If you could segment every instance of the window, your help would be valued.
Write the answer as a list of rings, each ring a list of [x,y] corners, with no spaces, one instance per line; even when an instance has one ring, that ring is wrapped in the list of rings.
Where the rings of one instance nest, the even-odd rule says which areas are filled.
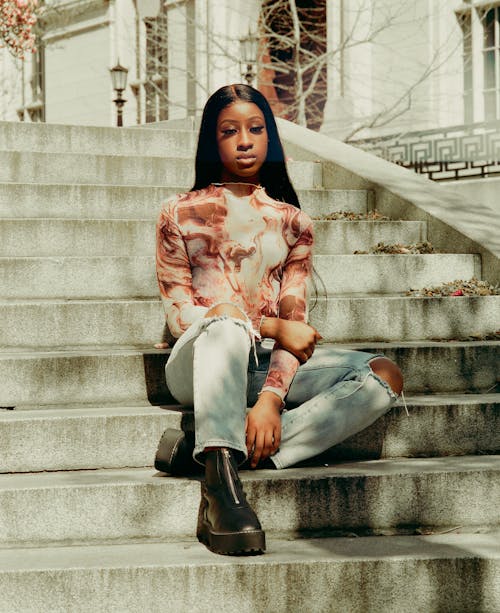
[[[146,79],[145,83],[146,105],[146,122],[153,122],[168,119],[168,50],[167,27],[167,18],[166,14],[161,13],[158,17],[145,19],[146,33]]]
[[[33,122],[45,121],[45,105],[44,101],[45,95],[45,86],[44,82],[45,74],[45,56],[43,44],[40,42],[36,53],[32,57],[32,76],[30,82],[32,103],[28,105],[27,109],[31,120]]]
[[[464,114],[464,123],[469,124],[473,123],[474,119],[473,94],[473,67],[472,44],[472,32],[471,13],[470,12],[459,15],[459,21],[462,29],[463,39],[463,46],[462,50],[463,60],[463,84],[464,92],[463,96]]]
[[[482,22],[483,26],[483,72],[484,86],[483,90],[484,94],[484,118],[486,122],[500,118],[500,59],[499,55],[500,51],[500,8],[498,6],[487,11],[483,16]]]

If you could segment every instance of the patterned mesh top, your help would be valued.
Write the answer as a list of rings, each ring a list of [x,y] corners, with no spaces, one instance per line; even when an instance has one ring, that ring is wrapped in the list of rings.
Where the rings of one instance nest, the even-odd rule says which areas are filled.
[[[236,195],[229,187],[221,184],[212,184],[206,188],[178,195],[166,201],[162,206],[157,225],[157,275],[168,326],[173,336],[177,338],[193,323],[203,317],[212,305],[230,302],[243,310],[251,322],[254,329],[258,332],[262,316],[279,317],[306,322],[307,312],[307,282],[311,274],[313,236],[312,221],[302,210],[269,197],[264,188],[251,185],[237,184],[240,195]],[[266,380],[262,389],[273,391],[283,400],[293,379],[299,363],[296,357],[275,343]],[[280,310],[285,300],[287,309]]]

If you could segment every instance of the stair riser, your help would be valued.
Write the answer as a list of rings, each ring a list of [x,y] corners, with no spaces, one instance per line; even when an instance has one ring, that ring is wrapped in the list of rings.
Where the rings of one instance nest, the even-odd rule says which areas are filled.
[[[470,403],[432,406],[408,404],[409,416],[402,406],[397,406],[367,429],[331,449],[322,456],[325,461],[335,460],[372,459],[398,457],[434,457],[500,453],[500,405],[494,402],[478,404]]]
[[[332,296],[326,300],[319,300],[310,313],[311,324],[319,329],[325,341],[334,342],[367,341],[396,341],[403,339],[410,341],[441,339],[464,339],[469,336],[490,334],[497,329],[500,321],[500,296],[430,298],[390,297],[371,297],[367,299],[342,299]]]
[[[459,279],[469,279],[474,276],[480,277],[480,256],[461,254],[433,254],[431,255],[375,255],[330,256],[326,255],[316,256],[314,262],[315,268],[330,294],[355,293],[397,293]]]
[[[316,253],[324,255],[335,254],[351,254],[358,250],[369,251],[378,243],[393,244],[397,243],[408,244],[414,244],[426,240],[426,224],[422,222],[376,222],[366,221],[362,222],[342,221],[316,221],[314,225],[314,232]]]
[[[497,501],[500,495],[499,470],[478,469],[381,475],[340,476],[333,470],[311,479],[298,479],[292,471],[275,479],[271,470],[266,478],[242,472],[241,477],[249,500],[269,536],[283,536],[302,532],[313,533],[356,531],[360,533],[383,531],[407,532],[423,526],[437,530],[452,526],[493,528],[499,524]],[[29,484],[19,489],[3,489],[9,481],[19,481],[18,477],[5,475],[0,480],[0,511],[4,519],[0,528],[0,543],[7,545],[26,543],[39,545],[43,543],[148,538],[182,539],[192,537],[195,529],[200,496],[200,483],[196,480],[162,478],[152,470],[149,478],[141,469],[122,484],[117,477],[108,476],[100,482],[92,471],[86,474],[90,483],[85,484],[85,475],[79,475],[83,482],[55,487],[48,484],[36,485],[37,476],[29,476]]]
[[[188,185],[182,186],[145,186],[95,185],[68,185],[60,184],[48,185],[23,183],[9,184],[0,182],[0,217],[12,219],[29,218],[110,219],[148,219],[155,220],[158,216],[162,202],[172,195],[189,189]]]
[[[99,221],[91,220],[49,220],[26,219],[24,220],[0,220],[0,257],[84,256],[109,255],[113,256],[126,255],[154,255],[155,245],[155,221],[135,221],[127,220]],[[368,250],[379,241],[414,243],[422,240],[425,232],[425,224],[418,222],[326,222],[314,222],[316,251],[323,254],[351,254],[356,250]]]
[[[91,155],[115,155],[172,156],[193,158],[195,154],[197,135],[193,130],[165,130],[161,131],[140,129],[124,129],[120,130],[98,127],[85,127],[58,125],[49,125],[0,123],[1,144],[2,150],[54,153],[85,153]]]
[[[141,256],[133,257],[121,257],[67,258],[62,256],[50,258],[5,258],[0,261],[0,284],[4,289],[3,298],[111,298],[158,297],[154,257]],[[454,280],[458,278],[469,279],[474,276],[480,276],[480,256],[456,254],[437,255],[408,255],[372,256],[367,255],[315,256],[314,261],[317,272],[329,293],[395,293]]]
[[[0,407],[12,407],[17,405],[83,403],[116,403],[148,400],[154,404],[170,404],[175,401],[168,392],[164,379],[164,366],[168,357],[168,353],[158,352],[141,353],[133,351],[118,351],[105,355],[82,350],[65,356],[47,353],[45,357],[26,354],[17,357],[15,353],[0,358]],[[368,344],[355,347],[369,351],[383,353],[399,365],[405,377],[405,392],[410,393],[443,393],[467,391],[485,391],[497,385],[498,370],[499,342],[456,344],[443,343],[422,347],[387,347]]]
[[[34,218],[129,219],[148,219],[156,220],[160,209],[160,205],[168,196],[188,190],[192,185],[165,187],[122,186],[116,185],[35,185],[27,183],[14,184],[0,183],[0,216],[4,218]],[[331,212],[344,210],[356,213],[366,213],[368,192],[352,190],[296,190],[303,209],[311,215],[321,216]]]
[[[93,184],[146,185],[192,185],[194,178],[194,167],[193,160],[173,157],[93,156],[82,154],[71,154],[15,152],[0,152],[0,181],[7,182],[44,183]],[[293,183],[300,184],[303,190],[322,187],[322,167],[320,163],[302,162],[290,162],[288,166],[289,175]]]
[[[500,610],[500,597],[497,590],[500,565],[497,559],[485,559],[473,553],[460,553],[460,547],[450,546],[448,555],[441,548],[435,553],[398,556],[381,554],[378,559],[357,554],[347,556],[339,561],[333,553],[329,559],[319,553],[314,556],[314,546],[308,546],[312,559],[303,559],[294,551],[275,551],[275,544],[271,541],[265,558],[223,558],[208,554],[198,565],[192,551],[200,551],[199,544],[186,543],[181,555],[188,556],[189,565],[175,564],[161,565],[162,553],[168,558],[173,556],[163,544],[155,545],[156,555],[148,556],[139,550],[124,546],[115,555],[122,556],[121,560],[104,561],[101,568],[86,561],[83,566],[77,562],[64,567],[55,548],[49,564],[39,569],[39,564],[28,565],[37,553],[27,550],[24,555],[27,559],[21,570],[0,572],[0,587],[2,594],[1,613],[85,613],[89,611],[96,613],[162,613],[166,610],[178,613],[204,613],[208,611],[251,613],[269,611],[276,613],[321,612],[342,613],[402,613],[439,611],[443,613],[465,612],[486,613]],[[100,551],[91,546],[87,557],[101,559]],[[264,563],[271,558],[272,566]],[[336,545],[328,545],[333,552]]]
[[[311,302],[310,321],[328,342],[420,340],[465,338],[473,334],[488,334],[496,330],[500,317],[500,296],[437,299],[384,298],[359,298],[343,299],[331,297],[327,301]],[[39,347],[106,345],[153,345],[161,340],[165,321],[164,310],[158,299],[130,301],[14,302],[0,303],[0,318],[4,325],[0,329],[0,347]]]
[[[146,414],[131,410],[129,414],[93,414],[80,415],[68,409],[65,415],[45,417],[41,411],[35,416],[32,411],[10,411],[0,414],[0,472],[27,472],[109,468],[152,466],[159,438],[166,428],[194,427],[192,413],[154,409]],[[397,406],[370,427],[323,454],[319,464],[340,459],[372,459],[398,457],[463,455],[500,453],[500,414],[498,402],[469,403],[432,406],[408,403],[409,418],[402,407]]]

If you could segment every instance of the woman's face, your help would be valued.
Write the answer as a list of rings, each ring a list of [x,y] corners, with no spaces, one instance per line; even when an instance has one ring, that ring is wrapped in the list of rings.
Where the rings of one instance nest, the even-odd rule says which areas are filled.
[[[262,112],[256,104],[250,102],[236,101],[223,109],[220,113],[217,121],[216,136],[219,154],[223,165],[221,181],[226,182],[234,182],[259,183],[259,172],[267,156],[268,138],[264,116]]]

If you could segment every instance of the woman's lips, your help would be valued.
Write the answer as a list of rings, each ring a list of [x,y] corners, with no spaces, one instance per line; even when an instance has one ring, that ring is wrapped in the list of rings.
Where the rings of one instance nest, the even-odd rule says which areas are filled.
[[[236,158],[239,165],[246,166],[252,166],[256,159],[256,155],[241,155],[243,156],[239,156]]]

